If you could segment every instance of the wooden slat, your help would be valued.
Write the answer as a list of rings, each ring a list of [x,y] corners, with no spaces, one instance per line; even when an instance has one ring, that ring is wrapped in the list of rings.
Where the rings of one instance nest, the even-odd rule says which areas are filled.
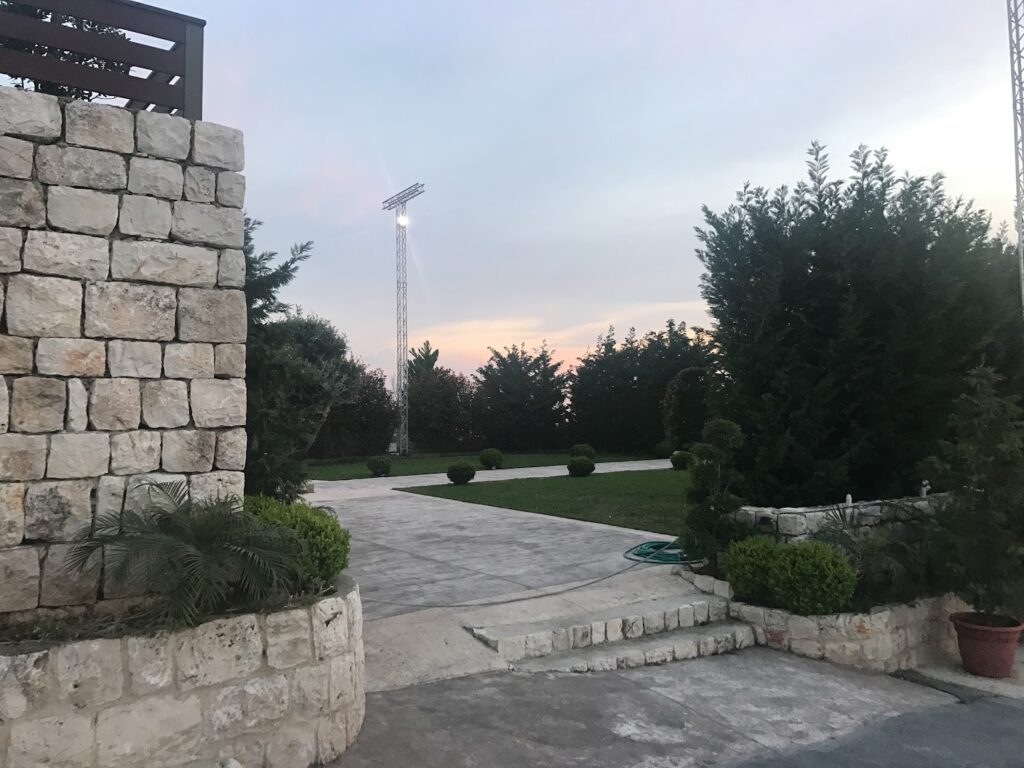
[[[6,36],[16,40],[39,44],[90,56],[126,63],[147,69],[179,74],[184,74],[185,61],[181,49],[166,50],[126,40],[110,35],[101,35],[21,15],[0,11],[0,31]]]
[[[0,48],[0,71],[12,76],[52,82],[114,96],[143,101],[148,104],[160,104],[175,108],[184,106],[184,88],[178,84],[173,86],[119,73]]]
[[[189,23],[185,19],[164,14],[140,5],[115,2],[108,0],[23,0],[26,5],[73,16],[163,39],[180,42],[184,40],[186,27]]]

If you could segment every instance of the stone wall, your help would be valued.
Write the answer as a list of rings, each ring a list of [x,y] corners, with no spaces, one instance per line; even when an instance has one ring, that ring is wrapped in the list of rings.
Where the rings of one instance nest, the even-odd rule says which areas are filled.
[[[732,599],[732,590],[728,582],[708,576],[695,574],[682,567],[677,572],[701,591],[729,598],[729,617],[752,625],[756,643],[810,658],[823,659],[847,666],[885,672],[916,668],[922,665],[957,658],[956,634],[948,616],[955,612],[969,610],[965,603],[952,595],[922,599],[908,604],[897,604],[877,607],[866,613],[846,613],[815,616],[801,616],[785,611],[746,604]]]
[[[39,607],[83,605],[111,596],[98,577],[73,580],[62,569],[68,540],[97,516],[140,503],[145,479],[186,480],[194,495],[242,494],[246,436],[244,259],[242,255],[244,182],[242,133],[215,124],[76,101],[62,103],[53,97],[0,86],[0,585],[0,618],[32,617]]]
[[[248,614],[215,620],[187,630],[153,635],[78,641],[44,649],[0,650],[0,768],[52,765],[67,768],[159,768],[172,765],[212,768],[219,758],[233,757],[245,768],[306,768],[317,761],[328,762],[344,752],[361,728],[365,710],[362,614],[358,589],[349,577],[338,577],[338,593],[311,606],[262,615]]]

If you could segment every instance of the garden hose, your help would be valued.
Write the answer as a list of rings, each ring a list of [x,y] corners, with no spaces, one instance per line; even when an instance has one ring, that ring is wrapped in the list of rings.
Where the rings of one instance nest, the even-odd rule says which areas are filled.
[[[689,556],[685,553],[680,545],[680,540],[677,538],[671,542],[657,541],[644,542],[626,551],[623,556],[629,560],[637,562],[657,564],[690,564],[702,562],[704,558]]]

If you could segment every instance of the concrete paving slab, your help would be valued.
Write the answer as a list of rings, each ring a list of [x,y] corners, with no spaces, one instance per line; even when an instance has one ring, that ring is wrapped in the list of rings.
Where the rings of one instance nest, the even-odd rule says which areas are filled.
[[[958,663],[928,666],[917,670],[918,675],[925,681],[956,686],[984,695],[993,695],[1024,700],[1024,646],[1018,646],[1013,674],[1009,678],[1001,679],[986,678],[970,674]]]

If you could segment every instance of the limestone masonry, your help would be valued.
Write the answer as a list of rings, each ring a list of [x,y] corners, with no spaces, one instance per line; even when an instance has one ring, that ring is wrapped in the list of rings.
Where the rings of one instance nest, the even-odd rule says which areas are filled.
[[[242,494],[246,444],[245,344],[247,327],[243,253],[244,149],[240,131],[206,122],[77,101],[62,104],[57,98],[0,86],[0,619],[28,618],[41,608],[86,605],[108,597],[97,574],[83,581],[66,575],[62,562],[69,540],[98,514],[115,513],[139,501],[145,480],[187,480],[194,495]]]

